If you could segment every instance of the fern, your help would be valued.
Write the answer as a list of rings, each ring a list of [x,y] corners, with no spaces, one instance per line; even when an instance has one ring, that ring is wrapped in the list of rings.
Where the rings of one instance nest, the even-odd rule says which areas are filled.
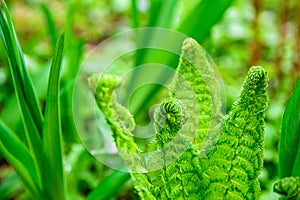
[[[266,92],[267,84],[267,74],[262,67],[252,67],[249,72],[247,77],[243,85],[243,88],[239,98],[234,104],[224,123],[221,134],[216,144],[209,154],[206,159],[206,164],[204,167],[203,182],[202,186],[205,191],[204,195],[205,199],[258,199],[260,192],[258,177],[262,169],[263,163],[264,119],[268,101]]]
[[[135,125],[132,115],[124,107],[117,103],[113,89],[118,86],[118,77],[106,74],[94,75],[90,78],[90,85],[96,90],[95,97],[97,103],[112,131],[120,155],[130,171],[136,189],[142,200],[143,199],[258,199],[260,192],[258,176],[262,168],[263,152],[264,118],[268,100],[266,90],[268,78],[266,73],[262,67],[252,67],[245,81],[239,98],[234,104],[231,111],[224,121],[221,111],[220,89],[214,77],[214,72],[204,50],[195,40],[188,38],[183,42],[182,53],[176,74],[170,86],[170,98],[164,101],[155,111],[154,117],[155,135],[144,152],[140,150],[135,142],[131,132]],[[133,173],[141,171],[145,173]]]
[[[280,200],[299,200],[300,198],[300,182],[299,177],[287,177],[282,179],[281,179],[274,184],[274,192],[275,192],[281,195]]]
[[[89,78],[89,85],[94,93],[95,91],[95,96],[96,102],[98,106],[103,113],[113,133],[113,136],[120,155],[123,159],[126,165],[130,171],[141,171],[143,166],[143,162],[140,157],[136,156],[135,152],[136,153],[141,152],[136,144],[132,135],[130,132],[134,127],[134,122],[132,117],[126,109],[116,102],[115,95],[113,91],[118,84],[119,80],[117,76],[112,75],[100,74],[95,74]],[[155,199],[152,193],[150,193],[152,186],[148,181],[147,175],[140,173],[131,173],[131,176],[135,183],[135,187],[139,194],[143,199]]]

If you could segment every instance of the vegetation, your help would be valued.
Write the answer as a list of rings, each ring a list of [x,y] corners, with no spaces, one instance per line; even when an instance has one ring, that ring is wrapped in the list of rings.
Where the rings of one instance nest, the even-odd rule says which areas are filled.
[[[207,1],[168,0],[96,1],[66,0],[41,3],[37,1],[7,1],[9,10],[3,0],[0,15],[0,112],[0,199],[129,199],[152,198],[159,199],[185,197],[209,199],[217,197],[221,199],[226,195],[236,199],[295,199],[299,198],[300,154],[299,146],[300,114],[300,58],[299,54],[300,28],[300,5],[297,1],[241,0]],[[79,136],[74,122],[72,106],[74,82],[84,57],[101,41],[125,30],[144,27],[157,27],[175,30],[195,39],[186,40],[193,44],[192,48],[183,46],[183,56],[188,50],[187,57],[194,52],[199,60],[181,58],[177,72],[187,77],[193,89],[202,88],[206,91],[219,90],[209,86],[220,78],[201,68],[197,73],[188,74],[187,68],[207,67],[220,72],[226,92],[226,108],[218,103],[218,96],[206,95],[202,103],[200,94],[195,94],[195,109],[186,109],[185,93],[172,94],[164,101],[160,101],[164,90],[156,85],[143,88],[133,97],[129,110],[115,102],[110,109],[112,94],[102,88],[110,88],[119,81],[118,76],[105,74],[96,88],[92,76],[89,81],[96,94],[97,103],[105,118],[99,126],[112,130],[115,141],[126,166],[147,169],[148,173],[130,173],[109,168],[90,155]],[[146,63],[160,63],[177,68],[178,56],[142,48],[117,63],[131,69]],[[166,144],[175,136],[174,146],[184,141],[188,149],[183,149],[181,157],[168,165],[164,163],[165,159],[154,159],[157,163],[142,163],[139,157],[126,157],[127,153],[146,153],[165,148]],[[129,136],[135,124],[149,123],[148,111],[155,102],[160,104],[154,113],[154,129],[156,133],[153,141],[145,145],[144,141],[135,141]],[[195,133],[195,141],[185,135],[175,138],[189,126],[189,120],[195,120],[197,109],[204,110],[206,115],[214,119],[215,124],[203,123],[206,127],[214,127],[220,135],[216,140],[213,132],[199,131]],[[201,158],[196,156],[207,134],[214,145],[208,145],[209,153]],[[178,187],[178,182],[186,179],[173,179],[175,174],[191,176],[197,172],[195,183],[191,181]],[[227,163],[231,159],[239,173],[229,174]],[[218,67],[212,67],[212,62],[196,41],[202,45],[212,56]],[[256,137],[239,139],[240,145],[234,143],[241,133]],[[193,166],[183,158],[196,158]],[[150,74],[141,72],[137,77],[144,79]],[[236,159],[245,159],[246,165],[239,165]],[[152,36],[144,38],[150,44],[154,40]],[[174,80],[169,87],[181,87]],[[86,121],[90,121],[88,112],[84,110]],[[225,120],[220,109],[226,109]],[[269,106],[266,110],[267,93],[269,97]],[[267,79],[266,70],[269,78],[269,86],[266,90]],[[238,156],[231,156],[233,151],[239,152]],[[239,97],[239,91],[243,81],[243,87]],[[99,63],[88,63],[95,66]]]
[[[184,92],[165,101],[157,108],[154,114],[154,124],[156,132],[152,141],[149,145],[150,154],[139,158],[135,156],[129,156],[127,152],[140,151],[133,138],[128,138],[127,127],[121,125],[133,123],[114,120],[119,119],[125,120],[132,119],[128,111],[120,111],[126,109],[117,103],[113,93],[114,89],[118,83],[118,78],[104,74],[99,75],[95,97],[98,104],[112,130],[120,154],[130,171],[136,189],[142,199],[258,199],[260,195],[260,186],[257,178],[261,171],[263,158],[264,120],[268,102],[266,91],[268,79],[267,73],[260,67],[251,68],[242,90],[241,94],[224,122],[219,122],[222,130],[220,136],[217,129],[212,132],[208,131],[211,126],[213,115],[217,115],[221,118],[221,113],[212,113],[214,104],[207,97],[210,93],[208,82],[203,78],[207,74],[201,74],[199,68],[205,68],[201,71],[212,71],[211,66],[203,64],[206,59],[204,50],[192,39],[188,38],[183,42],[182,54],[178,69],[178,74],[182,75],[195,92],[196,102],[201,110],[199,126],[195,128],[195,118],[199,112],[194,106],[190,107],[191,101],[189,89],[177,75],[170,87]],[[146,169],[147,173],[135,173],[137,167]],[[194,136],[190,133],[192,129],[197,129]],[[203,149],[210,152],[203,155]],[[209,141],[204,140],[208,135]],[[220,111],[220,107],[215,110]]]

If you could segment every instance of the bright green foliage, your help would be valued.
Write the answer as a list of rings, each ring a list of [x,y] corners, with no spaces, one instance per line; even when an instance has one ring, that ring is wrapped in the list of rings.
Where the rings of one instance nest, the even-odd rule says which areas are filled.
[[[206,52],[202,48],[195,40],[188,38],[183,42],[182,53],[176,75],[170,87],[173,92],[171,100],[164,101],[156,111],[154,116],[156,127],[156,134],[153,141],[150,145],[156,144],[156,148],[149,148],[152,150],[163,149],[160,166],[155,167],[163,169],[148,173],[149,180],[155,187],[152,192],[157,199],[197,199],[201,198],[200,187],[201,172],[199,151],[211,125],[212,115],[220,115],[220,107],[219,98],[214,94],[218,88],[213,75],[213,68],[207,59]],[[213,96],[218,104],[213,111]],[[169,146],[170,140],[172,144]]]
[[[200,193],[197,186],[200,182],[200,173],[198,173],[200,165],[199,162],[199,158],[197,151],[190,138],[179,132],[185,122],[185,113],[181,104],[176,99],[170,99],[163,102],[160,107],[157,108],[154,116],[156,127],[156,134],[148,150],[152,152],[159,150],[161,150],[159,157],[154,155],[148,159],[147,168],[150,172],[147,173],[148,180],[154,186],[152,192],[157,199],[200,199]]]
[[[13,132],[0,120],[0,150],[16,171],[34,199],[65,199],[65,188],[64,173],[62,159],[62,146],[59,101],[59,76],[61,67],[64,44],[64,37],[62,36],[58,39],[53,59],[50,70],[48,90],[45,109],[43,116],[36,96],[36,92],[29,75],[21,48],[17,38],[9,11],[4,1],[2,3],[5,14],[0,10],[0,37],[3,44],[7,60],[21,115],[26,137],[25,141],[21,140],[18,135]]]
[[[222,132],[216,144],[207,157],[206,165],[204,167],[203,182],[202,186],[205,191],[205,199],[258,199],[260,192],[258,177],[262,169],[263,163],[264,118],[268,102],[266,91],[268,79],[267,74],[262,67],[252,67],[249,72],[247,77],[244,83],[242,91],[239,98],[234,104],[231,111],[225,121],[222,130]]]
[[[195,135],[191,135],[194,137],[194,144],[199,148],[203,148],[203,142],[209,129],[213,130],[218,122],[222,115],[221,111],[220,90],[219,86],[214,76],[214,70],[210,61],[209,61],[205,51],[196,41],[191,38],[188,38],[183,42],[182,53],[179,64],[177,76],[175,77],[171,87],[175,91],[186,91],[184,92],[179,92],[175,94],[175,98],[181,100],[185,107],[185,112],[187,113],[187,117],[192,124],[185,125],[192,129],[197,127]],[[192,99],[193,95],[195,96],[196,100]]]
[[[130,152],[137,152],[138,150],[137,146],[134,142],[134,138],[131,136],[131,132],[126,130],[130,130],[134,123],[131,115],[126,109],[116,102],[115,98],[115,94],[113,92],[118,83],[118,77],[110,75],[101,74],[100,77],[96,75],[90,78],[90,86],[95,82],[97,83],[96,94],[95,92],[98,107],[100,108],[106,118],[107,122],[110,126],[114,135],[113,135],[116,141],[116,144],[119,150],[124,150]]]
[[[274,191],[275,192],[281,195],[280,200],[299,200],[300,198],[300,184],[299,177],[287,177],[285,178],[284,178],[275,183],[274,188],[273,187]]]
[[[116,102],[115,95],[113,91],[118,84],[119,80],[117,76],[102,74],[94,74],[89,80],[89,84],[92,90],[96,89],[95,94],[96,101],[98,106],[103,113],[113,133],[113,136],[120,155],[123,159],[130,171],[135,171],[143,165],[141,159],[134,154],[139,152],[138,147],[134,141],[134,138],[130,132],[134,127],[134,122],[132,117],[126,109]],[[135,188],[138,192],[141,197],[145,199],[155,199],[153,195],[150,193],[150,189],[152,186],[147,180],[147,178],[145,174],[132,173],[131,176],[135,183]],[[96,84],[96,88],[92,88],[95,86]]]
[[[97,103],[111,128],[118,149],[122,158],[130,170],[145,169],[145,173],[131,173],[135,187],[142,199],[258,199],[260,192],[258,176],[262,169],[263,151],[264,118],[268,102],[266,91],[268,79],[267,74],[262,67],[254,67],[250,69],[239,98],[226,118],[224,123],[220,122],[222,118],[221,112],[220,89],[214,78],[214,72],[210,62],[201,46],[189,38],[184,41],[178,69],[171,85],[171,97],[163,102],[155,111],[154,115],[155,129],[155,135],[145,152],[141,152],[135,143],[131,133],[134,128],[134,122],[132,117],[126,109],[116,102],[116,98],[113,90],[118,84],[118,77],[111,75],[95,75],[90,78],[90,85],[97,83],[95,95]],[[143,157],[132,155],[127,152],[144,153]],[[222,123],[221,134],[219,131]]]

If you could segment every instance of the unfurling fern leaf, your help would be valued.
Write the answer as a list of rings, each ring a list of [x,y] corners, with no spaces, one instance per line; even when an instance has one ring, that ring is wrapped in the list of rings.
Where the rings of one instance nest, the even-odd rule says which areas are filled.
[[[280,200],[299,200],[300,198],[300,182],[299,177],[287,177],[282,179],[281,179],[275,183],[273,188],[275,192],[281,195]]]
[[[202,186],[204,199],[258,199],[260,192],[258,177],[262,169],[263,153],[264,123],[265,114],[268,102],[266,91],[268,79],[267,74],[262,67],[252,67],[249,72],[242,89],[239,99],[235,102],[228,116],[225,120],[220,137],[214,147],[208,155],[204,167],[203,182]]]
[[[158,170],[151,170],[147,175],[154,188],[155,197],[158,199],[201,199],[200,184],[201,176],[200,155],[200,151],[210,129],[215,125],[211,123],[214,116],[221,116],[221,108],[220,98],[217,93],[219,89],[214,77],[214,72],[204,50],[195,40],[188,38],[183,42],[182,53],[176,75],[171,83],[171,99],[162,103],[155,113],[154,120],[155,118],[156,133],[153,141],[150,145],[149,150],[154,151],[162,149],[160,160],[165,164]]]
[[[130,127],[134,126],[134,121],[128,110],[116,102],[114,90],[118,85],[119,79],[118,77],[113,75],[99,74],[93,74],[89,79],[89,84],[92,91],[95,92],[95,99],[98,106],[104,115],[107,122],[112,130],[114,139],[120,155],[123,158],[124,162],[131,171],[140,171],[143,166],[143,162],[140,157],[136,156],[135,152],[136,154],[140,151],[134,140],[129,130],[132,128],[126,128],[126,123]],[[135,187],[139,195],[144,199],[155,200],[155,198],[152,193],[150,193],[152,186],[148,181],[148,179],[146,175],[142,173],[132,173],[131,176],[135,183]],[[117,118],[120,121],[116,121]]]
[[[218,118],[222,118],[221,107],[220,89],[215,77],[214,69],[210,60],[209,60],[205,50],[192,38],[188,38],[183,41],[182,52],[176,74],[171,85],[172,90],[179,91],[174,93],[174,98],[179,99],[184,106],[188,121],[187,122],[186,128],[190,128],[190,132],[185,135],[190,135],[194,141],[193,143],[200,149],[204,148],[203,144],[208,139],[212,139],[213,135],[208,135],[208,132],[212,133],[212,130],[216,129],[217,121]],[[196,133],[193,133],[192,129],[196,129]]]
[[[221,110],[220,89],[214,77],[214,72],[204,50],[195,40],[188,38],[183,42],[182,53],[176,75],[170,85],[170,98],[166,100],[156,109],[154,114],[155,136],[143,153],[135,142],[131,132],[135,125],[133,118],[127,109],[117,103],[113,90],[118,84],[118,77],[111,75],[96,75],[90,78],[91,85],[97,83],[95,95],[96,101],[110,126],[120,155],[129,169],[136,189],[142,199],[204,199],[208,200],[223,199],[258,199],[260,192],[258,177],[262,167],[263,151],[264,118],[268,100],[266,93],[267,81],[267,74],[261,66],[251,68],[245,81],[240,97],[223,123]],[[145,173],[134,173],[142,170]]]
[[[147,168],[149,171],[147,174],[149,182],[154,186],[152,192],[157,199],[199,199],[200,197],[199,187],[200,179],[200,173],[198,173],[200,165],[199,162],[199,158],[197,151],[190,138],[180,133],[180,131],[185,122],[185,114],[183,110],[184,108],[177,100],[171,99],[163,102],[156,110],[154,118],[155,118],[156,134],[153,140],[150,144],[148,150],[152,152],[153,156],[150,157]],[[153,163],[150,161],[162,161],[159,163]],[[155,167],[151,165],[156,164]],[[158,151],[159,149],[159,153],[155,153]]]

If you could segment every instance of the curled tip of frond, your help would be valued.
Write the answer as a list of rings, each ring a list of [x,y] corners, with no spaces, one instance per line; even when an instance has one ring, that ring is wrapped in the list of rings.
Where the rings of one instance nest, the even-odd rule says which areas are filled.
[[[256,108],[260,108],[260,111],[256,113],[258,113],[265,110],[267,108],[268,102],[268,98],[266,88],[267,90],[268,84],[268,75],[264,68],[260,66],[253,66],[255,67],[251,67],[249,71],[245,81],[243,85],[242,91],[239,99],[237,102],[237,104],[241,103],[252,110],[256,110]],[[245,109],[244,106],[243,109]]]
[[[186,38],[183,42],[182,49],[188,49],[194,46],[198,46],[199,44],[196,42],[197,41],[192,38]]]
[[[179,101],[174,99],[167,99],[169,100],[165,100],[155,112],[154,116],[155,120],[156,131],[158,131],[162,128],[165,127],[169,127],[170,130],[172,130],[180,128],[185,121],[185,113],[183,107]]]
[[[193,59],[191,58],[199,57],[199,54],[201,54],[205,53],[203,49],[201,47],[197,42],[197,41],[191,38],[187,38],[183,41],[182,50],[182,56],[189,61]]]
[[[299,177],[286,177],[276,182],[273,187],[274,192],[280,194],[285,197],[293,197],[293,199],[296,199],[300,197],[300,184]]]
[[[117,76],[109,74],[95,73],[96,74],[92,74],[88,79],[88,84],[91,90],[95,91],[96,88],[100,88],[104,87],[112,89],[116,87],[118,84],[120,80],[121,79]]]
[[[252,87],[263,86],[265,88],[267,87],[268,77],[268,75],[264,68],[260,66],[255,66],[251,67],[248,73],[247,80],[245,82],[248,87]]]

